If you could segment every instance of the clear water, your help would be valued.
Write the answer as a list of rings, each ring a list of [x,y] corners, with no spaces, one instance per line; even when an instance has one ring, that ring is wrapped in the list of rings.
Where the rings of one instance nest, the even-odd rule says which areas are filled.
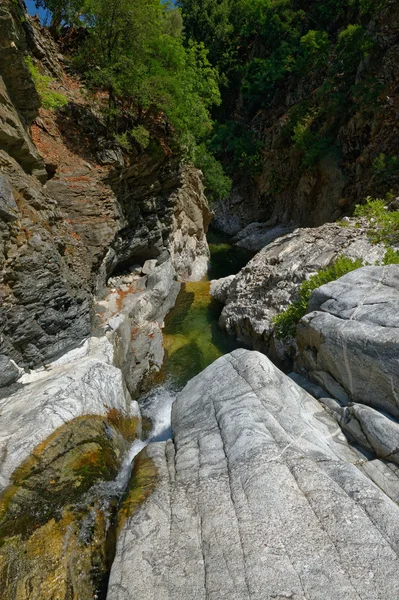
[[[223,306],[211,298],[209,291],[211,278],[220,278],[237,272],[250,260],[251,254],[231,245],[228,237],[211,232],[209,241],[211,256],[209,275],[206,281],[183,283],[175,305],[166,318],[163,333],[165,352],[165,359],[161,379],[163,383],[155,387],[146,395],[139,400],[141,413],[153,426],[146,441],[137,440],[133,443],[125,459],[117,479],[104,485],[113,487],[112,493],[121,494],[126,486],[130,476],[134,458],[146,445],[152,442],[168,440],[171,436],[171,407],[177,393],[192,378],[221,356],[236,349],[239,345],[235,339],[222,331],[218,326],[218,320]]]
[[[219,328],[218,321],[223,307],[216,301],[212,299],[209,293],[210,280],[216,279],[237,273],[251,258],[252,254],[245,250],[233,246],[228,236],[211,231],[208,236],[211,258],[207,281],[184,283],[176,302],[175,306],[166,317],[163,333],[166,355],[164,367],[164,374],[168,380],[173,382],[176,387],[181,388],[192,378],[221,356],[234,350],[239,346],[235,338],[229,336]]]

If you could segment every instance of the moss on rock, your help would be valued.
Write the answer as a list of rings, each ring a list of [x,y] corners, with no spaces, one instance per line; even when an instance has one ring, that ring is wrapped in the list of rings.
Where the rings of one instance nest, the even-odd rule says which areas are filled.
[[[110,557],[108,546],[110,534],[109,525],[117,508],[118,498],[114,496],[104,503],[101,494],[95,494],[95,485],[101,482],[113,480],[117,475],[124,454],[139,430],[139,423],[136,417],[130,417],[114,412],[106,417],[88,416],[76,418],[54,432],[48,439],[41,443],[13,474],[11,483],[0,496],[0,597],[5,600],[23,600],[27,598],[45,600],[82,600],[95,598],[108,573]]]

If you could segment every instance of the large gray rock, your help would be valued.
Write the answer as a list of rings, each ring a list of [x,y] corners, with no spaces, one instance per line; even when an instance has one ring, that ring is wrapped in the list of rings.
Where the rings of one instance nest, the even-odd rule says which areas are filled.
[[[105,338],[91,338],[79,348],[73,350],[46,368],[22,376],[19,386],[0,400],[0,491],[8,485],[11,474],[29,455],[36,446],[51,435],[57,429],[76,418],[85,415],[105,415],[113,408],[125,415],[138,414],[137,404],[132,402],[128,392],[120,369],[114,366],[114,350],[110,342]]]
[[[314,291],[309,304],[309,313],[303,318],[298,327],[297,339],[299,350],[297,368],[339,400],[356,402],[387,411],[395,417],[399,417],[399,265],[390,265],[382,267],[367,267],[351,272],[334,282],[325,285]]]
[[[273,317],[285,310],[296,297],[301,282],[330,264],[341,255],[354,259],[360,258],[373,264],[384,256],[385,250],[382,245],[372,245],[367,239],[366,229],[362,227],[355,227],[353,222],[346,227],[342,227],[337,224],[328,224],[312,229],[298,229],[291,233],[279,238],[261,250],[233,279],[228,289],[224,289],[225,303],[219,322],[222,327],[252,348],[267,353],[282,355],[284,350],[280,348],[273,335]]]
[[[339,423],[344,432],[349,434],[352,439],[363,447],[374,452],[377,457],[394,463],[399,464],[399,424],[373,408],[359,404],[353,404],[349,407],[341,408],[341,416]]]
[[[158,485],[150,497],[125,522],[119,540],[110,579],[107,600],[151,599],[200,600],[261,600],[290,598],[298,600],[330,600],[334,598],[373,600],[399,597],[399,508],[360,470],[366,460],[350,448],[335,422],[315,400],[284,375],[264,356],[256,352],[238,350],[221,358],[188,383],[175,402],[172,417],[174,441],[149,446],[148,453],[158,471]],[[375,470],[382,479],[383,473],[377,466]]]
[[[0,388],[8,386],[18,380],[21,375],[23,371],[14,361],[10,359],[6,356],[0,354]]]
[[[250,224],[242,230],[235,236],[234,240],[237,246],[242,247],[254,252],[257,252],[267,245],[271,243],[276,239],[284,235],[293,231],[295,227],[290,227],[282,225],[271,227],[264,223],[259,223],[255,222]]]

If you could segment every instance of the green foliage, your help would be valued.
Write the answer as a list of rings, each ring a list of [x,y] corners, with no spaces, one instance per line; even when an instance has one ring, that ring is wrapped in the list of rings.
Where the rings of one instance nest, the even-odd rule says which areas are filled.
[[[300,49],[298,57],[296,61],[295,70],[301,74],[309,73],[315,69],[319,70],[327,67],[330,50],[330,43],[328,35],[325,31],[310,30],[300,40]]]
[[[132,129],[130,133],[133,139],[144,149],[148,148],[150,141],[150,134],[148,130],[142,125],[138,125]]]
[[[399,264],[399,250],[395,250],[394,248],[388,248],[384,256],[382,263],[383,265],[398,264]]]
[[[40,98],[43,108],[52,110],[56,110],[66,105],[68,102],[67,98],[62,94],[51,89],[50,86],[55,81],[51,77],[41,74],[40,72],[33,62],[31,57],[29,55],[25,61]]]
[[[356,74],[359,64],[363,58],[367,57],[374,47],[375,43],[369,36],[363,27],[359,24],[349,24],[346,29],[340,32],[338,37],[337,52],[337,59],[334,67],[331,73],[339,72],[346,82]]]
[[[350,5],[354,6],[358,8],[361,15],[370,18],[375,15],[387,4],[387,0],[350,0]]]
[[[258,175],[261,171],[263,164],[263,147],[260,141],[256,139],[251,130],[234,121],[229,121],[224,124],[217,125],[213,136],[209,142],[209,146],[212,152],[218,154],[224,153],[229,159],[229,172],[232,174],[238,170],[243,170],[248,174],[254,176]]]
[[[315,165],[319,159],[334,149],[332,139],[328,137],[324,137],[319,131],[312,129],[312,125],[317,116],[317,112],[313,111],[310,111],[307,116],[294,125],[292,139],[295,145],[303,154],[302,162],[305,167],[311,167]]]
[[[195,165],[202,170],[204,177],[204,182],[205,192],[209,201],[212,203],[216,201],[225,199],[229,195],[232,185],[232,179],[226,175],[221,164],[208,150],[204,142],[196,148]]]
[[[121,134],[115,134],[115,139],[122,148],[128,151],[131,147],[130,141],[128,137],[128,134],[129,133],[125,132]]]
[[[356,206],[354,217],[365,217],[369,223],[369,238],[375,243],[383,242],[388,246],[399,245],[399,211],[389,211],[386,205],[386,201],[382,199],[374,199],[368,196],[365,204]]]
[[[108,96],[108,105],[104,108],[109,128],[120,131],[121,126],[120,105],[135,125],[129,135],[143,147],[148,146],[148,137],[143,130],[150,131],[152,123],[157,119],[163,119],[166,123],[166,130],[173,138],[175,144],[186,151],[187,155],[191,156],[198,140],[208,134],[212,127],[209,111],[213,105],[220,103],[217,71],[209,64],[204,44],[191,42],[184,45],[181,18],[179,10],[157,0],[87,0],[84,14],[81,18],[87,29],[86,39],[78,54],[77,65],[85,72],[87,80],[94,89],[105,90]]]
[[[387,156],[383,153],[380,153],[374,160],[372,164],[373,169],[376,176],[379,182],[385,183],[389,183],[394,177],[399,175],[399,160],[397,156]]]
[[[212,64],[224,67],[229,63],[228,56],[232,51],[231,47],[234,30],[231,13],[232,7],[232,0],[179,0],[178,4],[182,9],[184,20],[185,30],[188,38],[203,42],[209,50]]]
[[[300,90],[300,96],[308,99],[306,110],[292,119],[285,125],[283,134],[288,145],[294,143],[303,155],[302,164],[304,168],[314,166],[325,154],[336,150],[339,131],[359,107],[377,108],[382,86],[376,77],[357,77],[360,63],[376,50],[376,43],[367,32],[368,20],[390,1],[385,0],[181,0],[186,29],[192,38],[204,42],[209,49],[211,61],[220,68],[222,80],[228,83],[222,91],[224,106],[230,107],[230,112],[215,112],[221,124],[211,142],[211,147],[223,161],[232,162],[231,171],[260,172],[261,152],[248,151],[242,143],[241,131],[260,109],[276,108],[286,96],[295,97],[295,90]],[[231,122],[234,109],[234,98],[238,99],[239,115],[235,127]],[[309,116],[309,109],[317,114]]]
[[[361,259],[352,260],[344,256],[340,256],[334,263],[312,276],[307,280],[303,281],[300,287],[298,297],[285,311],[278,315],[273,320],[275,333],[278,339],[287,339],[295,337],[297,325],[302,317],[306,314],[308,304],[311,297],[312,291],[327,283],[338,279],[347,273],[364,266]]]

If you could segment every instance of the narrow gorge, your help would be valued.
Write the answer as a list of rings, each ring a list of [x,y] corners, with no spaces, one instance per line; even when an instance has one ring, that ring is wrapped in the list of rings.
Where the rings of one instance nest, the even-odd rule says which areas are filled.
[[[0,600],[392,600],[399,597],[399,90],[399,11],[395,1],[336,0],[184,0],[168,3],[157,0],[37,0],[0,0]]]

